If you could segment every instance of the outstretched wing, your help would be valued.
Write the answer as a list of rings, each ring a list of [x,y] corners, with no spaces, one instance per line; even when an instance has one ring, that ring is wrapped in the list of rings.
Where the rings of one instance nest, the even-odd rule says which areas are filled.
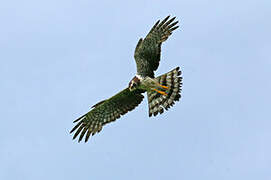
[[[179,27],[175,25],[179,22],[178,21],[174,22],[175,18],[175,17],[169,19],[170,16],[168,16],[161,22],[158,20],[144,39],[141,38],[138,43],[135,50],[134,56],[137,66],[137,74],[142,75],[140,76],[146,77],[144,76],[154,77],[154,72],[152,71],[158,70],[157,69],[159,65],[161,50],[161,46],[162,42],[166,41],[168,37],[172,34],[173,31]]]
[[[132,110],[141,103],[144,97],[141,93],[143,93],[141,91],[137,90],[131,92],[127,87],[126,89],[125,89],[114,96],[106,100],[100,102],[93,106],[93,108],[91,111],[74,121],[74,123],[77,123],[74,128],[69,132],[72,133],[75,131],[73,138],[74,139],[80,134],[78,142],[80,142],[83,138],[85,135],[85,142],[87,142],[90,136],[90,135],[94,135],[96,132],[100,132],[103,126],[104,125],[117,119],[122,115],[126,114],[127,112]]]

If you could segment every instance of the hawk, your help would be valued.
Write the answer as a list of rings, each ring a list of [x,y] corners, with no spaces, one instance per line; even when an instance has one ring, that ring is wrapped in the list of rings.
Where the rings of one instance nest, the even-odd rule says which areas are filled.
[[[150,118],[153,114],[155,117],[158,113],[162,114],[166,110],[173,106],[175,102],[179,100],[181,96],[180,94],[182,83],[181,71],[178,67],[163,75],[156,77],[154,75],[154,71],[158,69],[161,53],[161,48],[162,42],[166,41],[173,31],[177,29],[180,26],[177,26],[178,21],[174,21],[176,17],[171,18],[168,16],[160,22],[160,20],[157,21],[144,39],[140,38],[135,49],[134,56],[137,68],[137,72],[134,78],[129,83],[128,87],[110,98],[97,103],[91,107],[92,109],[87,113],[75,120],[74,123],[77,123],[70,132],[71,133],[75,132],[73,136],[73,140],[79,135],[78,143],[84,138],[84,142],[88,142],[89,136],[101,131],[103,126],[106,124],[116,120],[129,111],[131,111],[141,103],[144,97],[142,94],[147,92],[149,115]]]

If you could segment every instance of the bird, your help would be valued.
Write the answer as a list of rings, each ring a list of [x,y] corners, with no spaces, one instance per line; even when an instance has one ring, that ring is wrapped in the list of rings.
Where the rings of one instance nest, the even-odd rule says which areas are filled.
[[[92,106],[90,111],[72,122],[76,125],[71,129],[70,134],[74,133],[73,139],[76,139],[79,135],[78,142],[83,140],[87,142],[91,136],[101,131],[104,125],[114,121],[135,108],[141,103],[144,98],[143,94],[147,92],[148,107],[149,113],[149,117],[161,114],[166,110],[173,106],[181,97],[182,79],[180,67],[177,67],[165,74],[155,77],[154,73],[158,68],[161,55],[161,44],[166,41],[173,31],[178,28],[178,21],[175,21],[176,17],[170,18],[170,15],[160,21],[159,20],[155,23],[145,38],[140,38],[136,46],[134,53],[134,58],[136,63],[137,71],[136,75],[131,80],[126,88],[110,98],[99,102]]]

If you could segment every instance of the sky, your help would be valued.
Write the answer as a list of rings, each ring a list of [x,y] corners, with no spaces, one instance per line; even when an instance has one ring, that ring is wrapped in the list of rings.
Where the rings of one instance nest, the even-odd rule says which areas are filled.
[[[103,180],[107,179],[130,180],[146,179],[165,180],[195,179],[222,180],[271,180],[271,174],[271,118],[270,114],[271,88],[271,35],[271,1],[267,0],[220,0],[174,0],[131,1],[43,0],[39,1],[29,0],[0,1],[0,111],[1,115],[0,136],[0,179],[10,180],[85,179]],[[77,143],[69,133],[74,125],[72,121],[90,110],[90,107],[101,100],[108,98],[126,87],[137,71],[133,57],[134,49],[140,37],[144,37],[156,21],[169,15],[176,16],[180,26],[163,45],[160,65],[156,75],[165,73],[180,65],[183,75],[183,88],[181,100],[166,113],[149,119],[146,99],[135,109],[113,123],[106,125],[100,133],[95,135],[86,143]]]

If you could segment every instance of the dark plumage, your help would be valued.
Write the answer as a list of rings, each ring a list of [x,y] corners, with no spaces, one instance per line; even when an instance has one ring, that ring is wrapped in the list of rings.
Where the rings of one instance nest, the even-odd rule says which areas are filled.
[[[173,31],[179,27],[175,25],[179,22],[178,21],[174,22],[175,18],[176,17],[174,17],[169,20],[168,20],[170,16],[167,16],[160,24],[160,20],[157,21],[145,38],[145,39],[140,38],[142,39],[139,40],[135,50],[134,57],[136,61],[137,67],[137,74],[144,76],[154,77],[154,71],[158,68],[160,60],[161,52],[161,46],[162,42],[166,41]]]
[[[76,124],[70,133],[74,133],[73,140],[79,136],[78,141],[80,142],[84,137],[84,141],[87,142],[90,136],[100,132],[103,126],[108,123],[116,120],[139,105],[145,97],[141,94],[147,91],[149,107],[149,116],[155,116],[159,113],[162,113],[169,108],[174,105],[174,102],[179,100],[181,96],[180,94],[182,82],[181,72],[178,67],[167,73],[154,78],[154,71],[158,68],[160,60],[162,42],[166,41],[173,31],[178,28],[176,20],[174,23],[175,17],[170,19],[168,15],[163,21],[157,21],[145,38],[138,41],[134,55],[137,67],[137,74],[130,82],[128,87],[111,98],[96,103],[89,112],[74,121]]]
[[[73,129],[69,132],[71,133],[75,131],[73,138],[74,140],[80,133],[79,139],[77,140],[81,141],[82,140],[84,135],[86,134],[85,138],[85,142],[87,142],[90,136],[90,135],[94,135],[96,133],[101,131],[103,125],[116,120],[116,119],[120,118],[120,116],[125,114],[129,111],[133,110],[139,104],[140,104],[144,97],[140,92],[136,91],[131,92],[127,87],[126,89],[125,89],[109,99],[103,101],[95,105],[93,109],[91,111],[84,115],[74,121],[74,123],[77,123]]]

